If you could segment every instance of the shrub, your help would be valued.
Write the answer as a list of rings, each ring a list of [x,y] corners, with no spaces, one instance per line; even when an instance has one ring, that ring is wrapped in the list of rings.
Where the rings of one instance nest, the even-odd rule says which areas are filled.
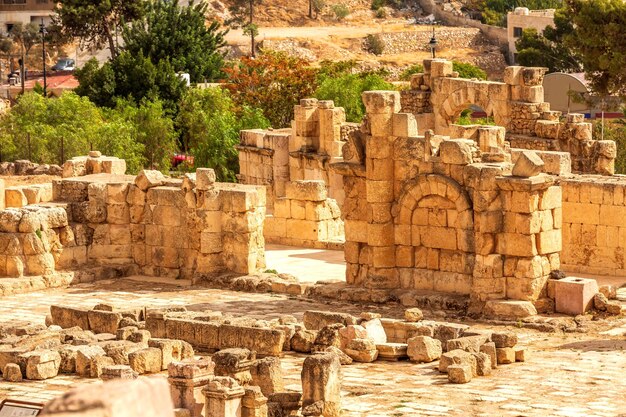
[[[366,43],[368,52],[372,53],[376,55],[381,55],[384,51],[385,45],[380,35],[376,34],[371,34],[366,36]]]
[[[487,79],[487,75],[485,71],[478,67],[472,64],[453,61],[453,71],[458,72],[460,78],[464,78],[468,79],[475,78],[485,80]]]
[[[392,90],[393,86],[378,75],[374,74],[344,74],[337,77],[327,78],[322,82],[315,95],[319,100],[333,100],[336,106],[345,108],[346,114],[346,119],[351,122],[361,122],[365,113],[365,109],[361,97],[361,93],[365,91],[380,90]]]
[[[376,18],[383,19],[387,17],[387,14],[385,9],[381,7],[382,8],[377,9],[375,15]]]
[[[371,5],[371,10],[376,11],[377,11],[386,5],[386,0],[372,0]]]
[[[349,9],[346,5],[342,4],[336,4],[331,7],[331,8],[335,16],[338,21],[341,21],[350,14],[350,10]]]
[[[407,68],[400,74],[399,79],[403,81],[408,81],[412,78],[410,77],[414,74],[421,73],[425,72],[422,64],[415,64]]]

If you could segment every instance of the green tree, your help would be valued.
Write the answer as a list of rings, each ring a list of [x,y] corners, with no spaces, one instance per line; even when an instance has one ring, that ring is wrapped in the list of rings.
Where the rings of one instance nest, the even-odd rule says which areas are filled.
[[[223,65],[223,53],[219,50],[225,45],[224,36],[226,32],[219,30],[220,26],[218,22],[214,21],[207,26],[205,22],[208,3],[195,4],[192,0],[187,8],[179,5],[177,1],[154,0],[148,3],[143,17],[123,29],[124,50],[133,55],[137,55],[141,53],[156,65],[163,60],[169,61],[175,72],[189,73],[192,82],[213,81],[223,76],[221,69]]]
[[[150,59],[144,56],[142,51],[135,55],[127,51],[123,51],[114,59],[100,66],[95,59],[90,60],[80,69],[76,70],[75,75],[79,82],[79,86],[74,90],[81,96],[86,96],[97,105],[111,108],[115,107],[119,98],[130,99],[135,102],[140,102],[145,99],[150,100],[160,99],[167,110],[175,112],[179,101],[186,87],[184,82],[175,72],[168,60],[163,59],[156,64],[152,63]]]
[[[586,77],[595,93],[604,96],[613,95],[626,96],[626,38],[623,34],[626,29],[626,3],[620,0],[566,0],[566,15],[570,20],[573,30],[564,36],[566,45],[578,56],[582,63]]]
[[[260,110],[245,106],[241,107],[239,112],[234,111],[235,107],[227,91],[220,88],[209,88],[207,89],[190,89],[182,100],[176,122],[182,133],[183,137],[184,149],[190,151],[194,156],[196,167],[209,167],[214,168],[219,179],[223,181],[235,181],[238,170],[238,154],[235,147],[239,142],[239,131],[245,129],[269,127],[269,123]]]
[[[144,99],[137,105],[130,101],[119,99],[114,109],[104,109],[105,118],[109,124],[116,123],[133,127],[129,132],[132,141],[136,147],[133,153],[136,157],[136,161],[131,165],[127,159],[127,166],[147,167],[165,172],[169,171],[172,156],[176,150],[177,144],[177,138],[173,121],[167,114],[160,99],[152,101]],[[107,151],[113,153],[116,151]]]
[[[293,116],[293,107],[298,104],[300,99],[313,96],[316,86],[316,72],[307,61],[281,53],[267,52],[255,59],[245,57],[231,67],[225,69],[227,76],[225,87],[230,91],[233,102],[239,107],[247,106],[253,108],[262,108],[265,116],[275,128],[288,127]]]
[[[98,1],[88,0],[60,0],[57,5],[53,19],[54,23],[63,28],[65,34],[74,38],[79,38],[84,45],[91,48],[101,49],[104,45],[108,45],[112,58],[116,57],[118,52],[117,35],[121,32],[123,25],[137,19],[142,16],[146,0],[102,0]]]
[[[337,77],[329,77],[323,80],[316,92],[314,96],[321,100],[333,100],[336,106],[344,108],[346,113],[346,119],[351,122],[360,122],[363,118],[365,114],[365,108],[361,98],[361,93],[365,91],[382,90],[394,90],[393,85],[387,82],[381,77],[375,74],[344,74]]]
[[[582,68],[579,57],[565,44],[565,38],[574,31],[572,24],[564,9],[558,9],[555,13],[554,26],[549,26],[545,28],[542,34],[538,33],[535,29],[526,29],[522,32],[522,36],[516,41],[517,59],[520,65],[529,66],[539,66],[549,68],[550,72],[581,72]]]
[[[255,38],[259,35],[258,26],[254,20],[254,14],[255,8],[261,4],[263,0],[233,0],[229,9],[232,17],[225,22],[234,29],[243,28],[243,34],[250,36],[251,44],[251,57],[256,57],[256,49]]]

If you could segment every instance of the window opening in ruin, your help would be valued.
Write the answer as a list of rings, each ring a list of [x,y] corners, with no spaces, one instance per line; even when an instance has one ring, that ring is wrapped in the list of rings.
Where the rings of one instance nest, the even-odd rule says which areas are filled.
[[[495,125],[495,123],[493,115],[488,114],[484,109],[479,106],[475,105],[470,105],[465,109],[460,112],[459,116],[455,119],[454,124],[463,125]]]

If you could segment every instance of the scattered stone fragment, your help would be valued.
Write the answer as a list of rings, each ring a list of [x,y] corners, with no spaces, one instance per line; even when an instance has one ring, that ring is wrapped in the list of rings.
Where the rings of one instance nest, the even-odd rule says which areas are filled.
[[[19,355],[20,362],[25,363],[25,375],[26,379],[35,380],[43,380],[53,378],[57,376],[61,362],[61,357],[57,351],[47,350],[36,350]]]
[[[411,309],[406,309],[404,313],[405,320],[409,322],[418,322],[422,320],[423,320],[423,312],[418,308],[409,308]]]
[[[525,362],[527,359],[527,354],[528,356],[527,349],[525,348],[517,347],[514,349],[515,353],[515,361],[518,362]]]
[[[363,312],[360,314],[360,318],[366,321],[372,320],[375,319],[379,319],[383,316],[379,313],[371,312]]]
[[[442,345],[440,341],[427,336],[417,336],[407,340],[407,354],[410,360],[416,362],[431,362],[440,358],[442,354]]]
[[[501,348],[496,348],[497,361],[498,365],[503,364],[510,364],[516,362],[516,357],[514,348],[510,347],[505,347]]]
[[[485,353],[490,356],[491,365],[493,369],[497,368],[497,361],[496,346],[494,342],[490,342],[483,344],[480,349],[480,352]]]
[[[9,363],[4,366],[3,372],[3,380],[10,382],[20,382],[23,378],[21,370],[19,365],[14,363]]]
[[[449,382],[457,384],[462,384],[470,382],[472,379],[472,369],[470,365],[462,364],[457,365],[450,365],[447,369]]]
[[[378,350],[376,349],[376,345],[372,339],[366,338],[361,339],[357,338],[350,341],[344,350],[347,355],[351,357],[354,361],[367,363],[372,362],[376,360],[378,356]]]
[[[465,365],[469,366],[472,371],[472,375],[477,375],[477,366],[476,359],[473,354],[458,349],[442,354],[439,363],[438,370],[443,373],[447,372],[449,366],[454,365]]]
[[[408,358],[408,344],[404,343],[389,343],[377,344],[376,348],[378,351],[378,359],[382,360],[393,361],[403,360]]]
[[[513,347],[518,343],[518,338],[516,334],[511,332],[495,332],[491,334],[491,339],[495,344],[496,348],[506,348]]]
[[[477,353],[473,353],[473,355],[476,360],[476,372],[478,376],[486,376],[490,375],[492,371],[491,358],[488,354],[481,352]]]
[[[129,364],[132,369],[139,374],[152,373],[157,373],[161,371],[161,359],[162,357],[160,349],[150,347],[136,351],[129,354]]]

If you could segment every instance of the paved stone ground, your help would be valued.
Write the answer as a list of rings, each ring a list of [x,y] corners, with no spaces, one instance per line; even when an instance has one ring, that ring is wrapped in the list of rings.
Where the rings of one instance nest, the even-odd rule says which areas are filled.
[[[623,374],[626,364],[626,319],[615,319],[609,322],[599,322],[589,334],[547,334],[525,329],[512,328],[519,334],[521,345],[527,345],[531,351],[531,361],[498,367],[490,377],[480,377],[465,385],[448,385],[446,377],[435,370],[435,364],[414,364],[407,362],[376,362],[372,364],[356,364],[344,367],[343,400],[344,416],[491,416],[615,416],[626,412],[626,379]],[[157,279],[136,278],[106,281],[15,296],[0,300],[0,320],[28,320],[42,322],[52,303],[89,306],[102,302],[124,305],[164,305],[187,304],[198,310],[210,309],[250,316],[271,318],[280,314],[291,313],[298,317],[307,309],[333,309],[356,313],[363,311],[379,311],[386,317],[399,317],[403,309],[392,307],[344,305],[303,301],[270,294],[255,294],[190,287],[187,283]],[[64,375],[44,382],[8,383],[0,379],[0,399],[11,398],[45,402],[78,384],[99,382]],[[304,355],[288,354],[283,359],[287,388],[300,390],[300,371]],[[485,324],[471,322],[477,327],[490,327]]]
[[[344,255],[343,251],[332,250],[299,248],[273,244],[266,244],[266,261],[267,269],[273,269],[280,273],[288,273],[293,275],[303,282],[315,282],[322,279],[327,280],[332,279],[345,280],[346,268]]]

